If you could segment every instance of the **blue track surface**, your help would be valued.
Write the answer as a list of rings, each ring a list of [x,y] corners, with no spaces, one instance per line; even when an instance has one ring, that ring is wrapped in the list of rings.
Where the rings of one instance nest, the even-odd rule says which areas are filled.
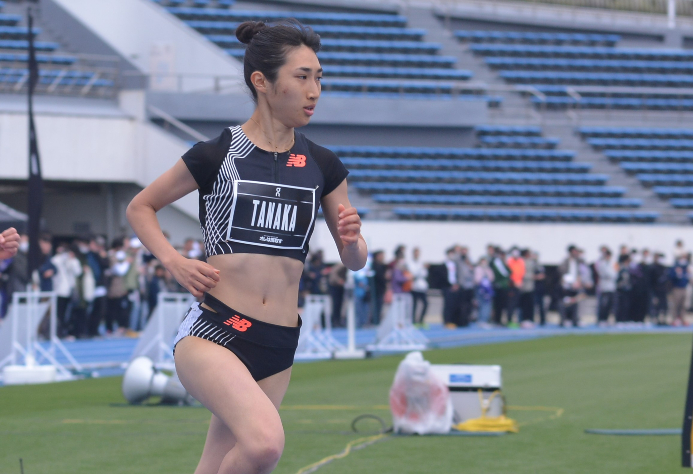
[[[553,325],[531,329],[515,329],[499,328],[489,329],[469,328],[448,330],[441,325],[431,325],[429,329],[422,330],[423,334],[430,340],[429,348],[445,348],[529,340],[540,338],[567,335],[646,333],[668,334],[673,333],[690,333],[693,329],[689,327],[638,327],[634,326],[624,327],[607,327],[563,328]],[[78,362],[87,368],[96,370],[99,376],[121,375],[125,366],[139,339],[122,337],[106,339],[82,340],[63,342],[64,346]],[[356,345],[362,347],[375,341],[376,327],[356,330]],[[333,329],[333,336],[339,341],[346,345],[347,341],[347,329]],[[57,359],[61,362],[67,364],[67,359],[58,350]]]

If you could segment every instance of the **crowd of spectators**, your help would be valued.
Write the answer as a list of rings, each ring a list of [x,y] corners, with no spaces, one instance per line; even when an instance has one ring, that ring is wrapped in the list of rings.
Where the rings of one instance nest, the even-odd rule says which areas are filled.
[[[57,332],[59,337],[83,338],[114,335],[135,335],[144,325],[156,307],[159,292],[183,292],[184,290],[170,274],[136,238],[116,238],[108,245],[103,237],[78,238],[70,241],[55,241],[51,235],[43,233],[39,238],[42,260],[40,267],[30,275],[27,264],[29,241],[26,235],[20,236],[19,252],[12,258],[0,262],[2,277],[1,293],[2,297],[1,315],[4,317],[15,292],[31,290],[51,291],[57,294]],[[191,258],[202,258],[200,244],[191,239],[179,251]]]
[[[530,249],[515,247],[504,249],[495,245],[488,245],[485,254],[473,261],[466,246],[456,245],[447,249],[443,265],[424,263],[420,260],[420,249],[414,248],[409,256],[404,246],[396,247],[393,259],[386,263],[384,251],[374,251],[365,268],[357,272],[347,271],[341,263],[330,266],[324,264],[321,251],[315,252],[307,261],[302,286],[302,293],[331,294],[333,303],[331,324],[334,328],[344,325],[343,292],[353,290],[357,327],[379,325],[384,307],[396,293],[410,293],[413,301],[411,318],[415,325],[425,325],[430,290],[439,290],[443,297],[442,318],[446,328],[466,327],[473,323],[482,328],[503,327],[529,328],[546,325],[548,310],[556,311],[561,327],[581,326],[586,307],[583,302],[593,295],[596,303],[594,314],[598,325],[688,325],[683,315],[693,305],[690,281],[691,256],[679,240],[674,248],[674,260],[668,266],[662,253],[634,249],[625,245],[619,246],[617,258],[607,246],[600,247],[600,257],[593,263],[586,262],[583,250],[574,245],[568,246],[566,258],[558,266],[545,266],[540,262],[538,253]]]
[[[557,266],[543,266],[536,251],[516,247],[506,249],[489,244],[484,255],[472,261],[467,247],[456,245],[448,249],[442,263],[423,263],[419,248],[397,247],[390,260],[382,250],[373,252],[362,270],[353,273],[340,263],[327,264],[320,250],[313,252],[306,261],[299,291],[299,307],[307,294],[329,294],[333,303],[331,327],[345,326],[346,301],[353,296],[357,327],[377,326],[380,322],[385,307],[398,292],[412,295],[412,322],[425,327],[430,295],[442,294],[442,318],[446,328],[468,327],[471,323],[483,328],[504,326],[527,328],[546,324],[548,309],[557,311],[562,326],[580,326],[582,302],[595,295],[597,323],[601,325],[637,323],[685,325],[684,313],[691,305],[691,256],[679,240],[674,250],[674,259],[668,266],[663,254],[621,246],[616,257],[608,247],[601,247],[599,259],[590,264],[583,257],[583,250],[573,245],[568,248],[566,258]],[[23,234],[19,239],[19,251],[11,258],[0,261],[0,315],[4,317],[15,292],[30,289],[55,292],[57,296],[58,336],[81,338],[115,335],[137,335],[156,308],[159,293],[185,291],[137,238],[118,238],[109,243],[101,236],[62,241],[44,233],[39,240],[43,261],[37,272],[27,274],[28,238]],[[178,251],[189,258],[204,259],[201,242],[189,238]]]

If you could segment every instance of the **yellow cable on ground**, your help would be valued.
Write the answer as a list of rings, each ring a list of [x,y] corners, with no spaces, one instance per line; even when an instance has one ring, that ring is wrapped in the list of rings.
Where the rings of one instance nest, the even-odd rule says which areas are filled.
[[[329,463],[337,459],[341,459],[349,455],[352,450],[356,450],[365,447],[389,436],[389,434],[381,434],[362,438],[354,440],[348,443],[343,451],[337,454],[328,456],[310,465],[300,469],[296,474],[309,474],[315,471],[324,465]]]

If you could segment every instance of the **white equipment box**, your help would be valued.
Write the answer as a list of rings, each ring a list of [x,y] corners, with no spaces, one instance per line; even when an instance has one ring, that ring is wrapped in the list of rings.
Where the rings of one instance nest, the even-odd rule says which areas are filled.
[[[500,393],[493,395],[495,391],[500,391],[502,386],[501,377],[501,367],[497,365],[444,365],[430,364],[434,374],[448,386],[454,410],[453,421],[456,424],[467,420],[482,417],[482,403],[479,396],[480,389],[485,403],[493,396],[485,415],[492,418],[504,414],[504,400]]]

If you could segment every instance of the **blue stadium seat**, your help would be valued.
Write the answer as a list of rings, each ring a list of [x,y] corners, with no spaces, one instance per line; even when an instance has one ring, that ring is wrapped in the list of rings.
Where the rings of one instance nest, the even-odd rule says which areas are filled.
[[[474,53],[485,56],[527,57],[594,59],[631,60],[666,61],[691,61],[693,57],[693,51],[681,49],[627,48],[593,47],[565,46],[510,45],[496,44],[473,44],[469,47]]]
[[[423,208],[394,208],[393,213],[401,219],[430,220],[510,220],[539,221],[584,222],[617,222],[650,223],[654,222],[659,218],[659,213],[655,212],[629,211],[613,211],[605,212],[601,211],[541,210],[522,209],[512,210],[483,209],[435,208],[431,209]]]
[[[321,51],[326,52],[356,52],[379,53],[398,53],[435,54],[442,46],[437,43],[430,43],[411,41],[391,41],[371,40],[337,39],[321,38]],[[231,48],[242,49],[246,47],[237,39],[235,35],[206,35],[208,39],[223,48]]]
[[[426,182],[437,181],[441,182],[476,183],[496,183],[553,184],[588,184],[593,185],[602,184],[608,181],[609,176],[601,174],[575,173],[504,172],[467,171],[382,170],[364,169],[355,169],[350,172],[351,181],[393,181]]]
[[[323,90],[322,96],[327,97],[362,97],[375,98],[400,99],[404,93],[408,100],[446,100],[469,101],[485,101],[490,108],[499,107],[505,99],[501,96],[490,96],[471,94],[459,94],[453,95],[446,91],[440,91],[436,93],[432,91],[422,92],[407,90],[403,90],[396,92],[381,92],[365,90],[339,91],[340,90]]]
[[[541,107],[545,106],[552,109],[574,107],[594,109],[610,109],[633,110],[639,109],[658,110],[688,111],[693,110],[693,99],[666,99],[631,97],[583,97],[579,100],[572,97],[556,97],[548,96],[544,98],[532,97],[531,102],[536,106]]]
[[[23,18],[19,15],[9,14],[1,14],[0,12],[0,25],[3,26],[16,26],[22,19]]]
[[[655,139],[633,138],[588,138],[587,142],[595,148],[624,149],[637,149],[682,150],[693,150],[693,140],[678,139]]]
[[[472,71],[452,69],[447,69],[403,67],[379,67],[357,66],[341,66],[328,64],[323,67],[325,75],[330,77],[341,76],[371,78],[415,79],[461,80],[469,80],[473,75]]]
[[[0,40],[0,49],[27,50],[28,48],[28,40]],[[35,49],[39,51],[56,51],[59,47],[58,43],[41,41],[35,41],[34,44]]]
[[[377,146],[354,146],[335,145],[327,147],[341,157],[369,157],[392,158],[447,158],[468,159],[513,160],[570,161],[574,158],[576,152],[569,150],[523,149],[499,148],[494,149],[474,148],[449,148],[427,147],[399,147]]]
[[[650,161],[673,162],[689,162],[693,161],[693,152],[689,151],[673,151],[651,150],[615,150],[607,149],[602,151],[611,161]]]
[[[72,56],[56,55],[47,55],[37,54],[36,57],[37,62],[42,64],[65,65],[73,65],[77,60],[77,58]],[[0,62],[28,62],[28,54],[0,53]]]
[[[493,125],[484,125],[475,127],[475,130],[478,136],[493,136],[497,135],[510,136],[541,136],[542,131],[541,127],[531,126],[515,126]]]
[[[498,195],[541,196],[572,196],[595,197],[620,197],[626,192],[626,188],[613,186],[590,186],[582,185],[578,186],[562,185],[517,185],[495,184],[470,184],[399,182],[355,182],[351,181],[350,186],[360,191],[365,192],[416,194],[477,194],[493,196]]]
[[[495,147],[531,148],[554,148],[559,144],[560,140],[556,138],[548,138],[533,136],[480,136],[479,141],[482,146]]]
[[[660,197],[665,198],[675,197],[680,198],[688,197],[689,198],[693,198],[693,187],[685,186],[656,186],[651,189]]]
[[[202,9],[181,7],[167,8],[170,13],[184,20],[198,20],[231,21],[239,23],[250,20],[275,21],[289,18],[293,18],[310,25],[338,25],[384,27],[397,27],[402,28],[406,26],[407,21],[406,17],[396,15],[378,14],[365,14],[318,12],[282,11],[260,10],[261,11],[216,9]]]
[[[592,165],[588,163],[529,161],[498,161],[451,159],[432,159],[418,160],[407,158],[341,158],[342,162],[350,169],[387,169],[410,170],[418,169],[429,170],[491,170],[554,172],[563,173],[567,172],[586,173],[591,169]]]
[[[368,65],[410,67],[453,67],[456,61],[456,57],[445,56],[402,54],[373,54],[371,53],[319,52],[318,57],[323,65],[327,64],[346,65]]]
[[[374,194],[370,197],[376,202],[391,204],[428,204],[451,205],[485,205],[508,206],[531,206],[554,207],[613,207],[617,208],[630,207],[640,207],[642,203],[641,199],[623,198],[609,198],[569,197],[543,197],[521,196],[496,196],[474,195],[439,195],[405,194]]]
[[[611,72],[617,72],[621,73],[630,72],[645,74],[676,74],[690,74],[693,70],[693,64],[679,61],[643,61],[621,60],[607,60],[552,58],[524,58],[502,57],[486,57],[485,61],[490,67],[515,71],[522,70],[536,70],[543,71],[547,70],[568,71]]]
[[[321,51],[328,52],[356,52],[401,53],[435,54],[443,47],[438,43],[407,41],[385,41],[369,40],[321,38]]]
[[[657,128],[637,128],[615,127],[582,127],[577,130],[583,137],[598,138],[646,138],[693,139],[693,129],[679,129]]]
[[[427,30],[404,28],[378,27],[367,27],[332,25],[313,25],[312,29],[322,37],[329,38],[377,39],[378,40],[406,40],[410,41],[422,39]],[[204,34],[234,34],[237,27],[240,22],[216,21],[185,20],[184,23]]]
[[[0,26],[0,39],[26,39],[29,33],[28,27],[12,26]],[[40,35],[41,29],[39,28],[33,28],[32,32],[34,36]]]
[[[689,208],[687,209],[693,208],[693,199],[670,199],[670,203],[673,207],[678,208]]]
[[[672,74],[600,73],[582,73],[551,71],[504,71],[499,72],[500,77],[512,83],[531,84],[561,84],[584,85],[627,86],[638,87],[642,86],[663,87],[691,87],[693,83],[693,76]]]
[[[637,179],[643,184],[647,186],[662,185],[689,185],[693,184],[693,175],[669,174],[638,174]]]
[[[463,41],[469,41],[477,43],[502,43],[525,44],[580,44],[593,45],[602,44],[608,46],[614,46],[620,39],[620,35],[606,34],[556,33],[534,32],[499,31],[471,30],[459,30],[454,33],[456,38]]]
[[[331,78],[327,79],[323,79],[322,84],[323,91],[354,92],[373,92],[396,93],[440,94],[452,94],[453,90],[453,84],[440,82],[419,82],[372,80],[362,79],[344,79]]]
[[[693,163],[645,163],[621,162],[620,166],[625,171],[631,173],[647,173],[651,174],[658,173],[672,173],[689,174],[693,173]]]

